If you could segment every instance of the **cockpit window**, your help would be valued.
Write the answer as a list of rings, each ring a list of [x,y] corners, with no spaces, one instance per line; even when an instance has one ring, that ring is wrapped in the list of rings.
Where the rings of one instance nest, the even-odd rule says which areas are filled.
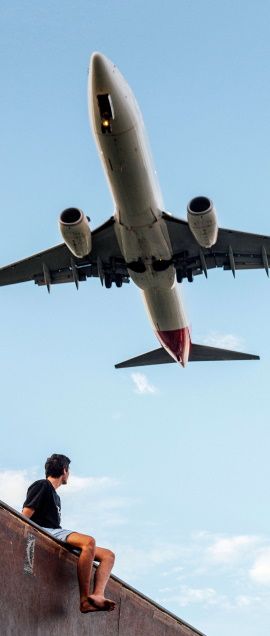
[[[111,123],[114,117],[113,108],[111,97],[109,94],[101,94],[97,95],[98,105],[100,114],[101,122],[101,130],[103,134],[111,133]]]

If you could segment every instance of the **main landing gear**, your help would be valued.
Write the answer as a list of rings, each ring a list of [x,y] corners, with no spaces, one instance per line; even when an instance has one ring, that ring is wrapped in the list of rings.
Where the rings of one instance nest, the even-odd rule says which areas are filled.
[[[111,288],[113,282],[115,282],[116,286],[116,287],[120,288],[122,285],[122,278],[121,274],[115,274],[114,277],[114,281],[112,275],[108,273],[105,273],[104,276],[105,287],[108,289]]]
[[[177,282],[180,283],[182,283],[184,277],[187,277],[188,282],[193,282],[194,279],[193,274],[191,269],[187,269],[186,271],[181,270],[177,270],[176,273]]]

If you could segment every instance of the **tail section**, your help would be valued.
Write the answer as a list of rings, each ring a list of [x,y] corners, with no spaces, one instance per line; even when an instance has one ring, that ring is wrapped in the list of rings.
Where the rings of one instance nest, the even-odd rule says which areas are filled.
[[[256,355],[224,349],[191,343],[191,346],[189,356],[189,362],[202,361],[248,360],[258,360],[261,358]],[[122,368],[171,363],[176,362],[164,348],[159,348],[115,365],[115,368]]]
[[[223,349],[209,346],[192,343],[189,358],[189,362],[202,361],[215,361],[238,360],[258,360],[261,358],[259,356],[251,354],[239,352],[232,350]]]

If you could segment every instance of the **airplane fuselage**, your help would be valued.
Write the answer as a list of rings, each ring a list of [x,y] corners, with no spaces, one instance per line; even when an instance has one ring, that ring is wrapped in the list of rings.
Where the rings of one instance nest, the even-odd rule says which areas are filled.
[[[177,290],[175,270],[172,264],[167,265],[172,256],[172,249],[166,225],[162,217],[163,201],[146,138],[142,116],[130,88],[118,70],[109,60],[99,53],[95,53],[92,57],[89,79],[89,108],[93,131],[111,191],[115,207],[115,230],[120,249],[127,264],[130,277],[142,292],[152,325],[161,344],[165,347],[172,357],[184,366],[188,360],[190,344],[190,335],[183,304]]]

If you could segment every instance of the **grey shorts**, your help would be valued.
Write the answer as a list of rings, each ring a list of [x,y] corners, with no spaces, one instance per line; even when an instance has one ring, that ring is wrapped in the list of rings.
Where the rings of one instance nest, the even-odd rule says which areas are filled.
[[[55,529],[51,528],[47,528],[43,527],[42,529],[51,534],[57,539],[61,541],[65,542],[67,538],[73,531],[65,529],[59,528]]]

